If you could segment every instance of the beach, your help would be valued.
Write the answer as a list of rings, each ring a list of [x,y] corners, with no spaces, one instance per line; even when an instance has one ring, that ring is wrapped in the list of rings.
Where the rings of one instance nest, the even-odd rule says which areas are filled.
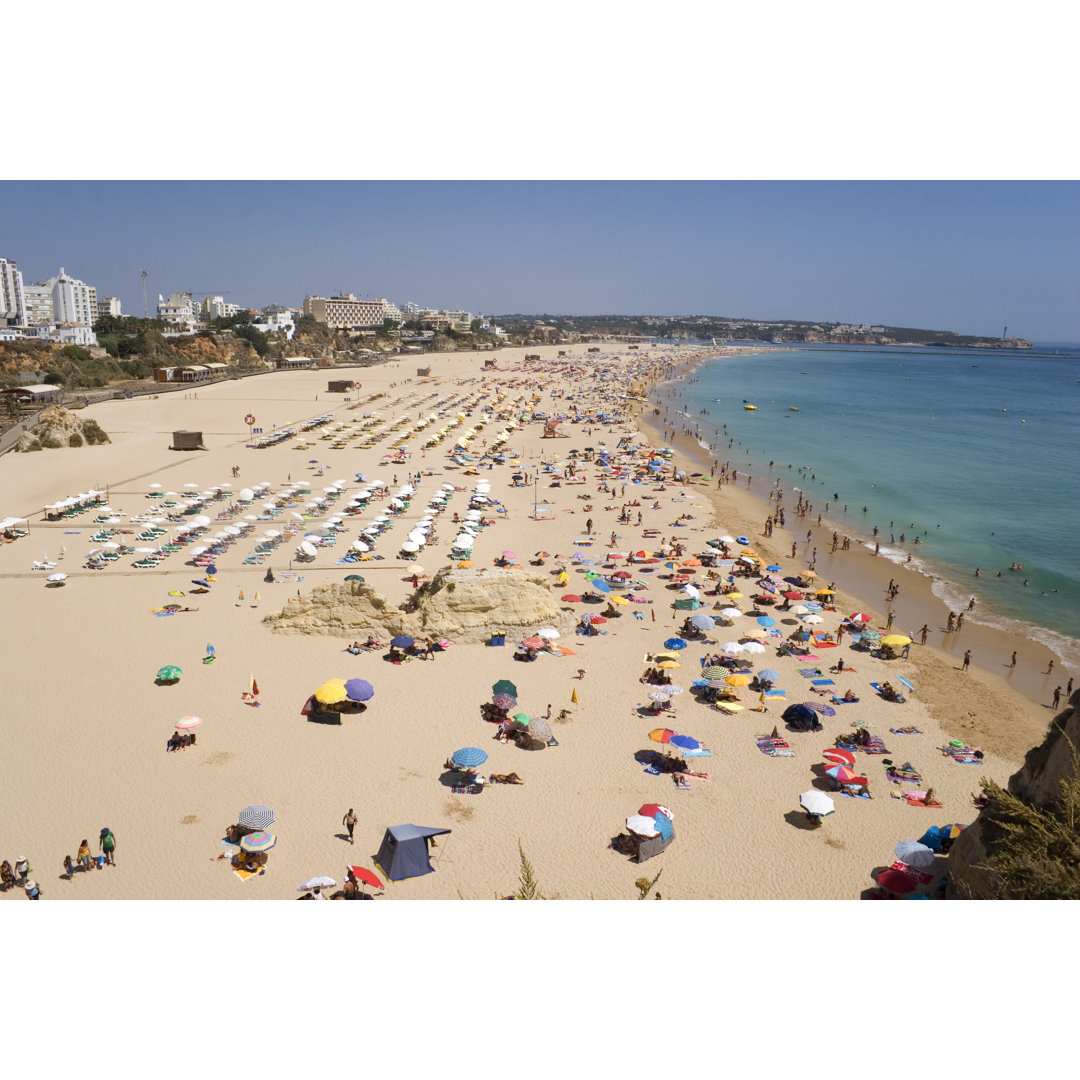
[[[110,445],[4,456],[5,513],[30,519],[29,535],[0,549],[0,571],[9,615],[4,628],[9,773],[0,860],[27,855],[47,899],[290,899],[313,874],[342,879],[350,863],[372,868],[386,827],[404,823],[450,829],[431,851],[435,872],[387,884],[379,899],[495,899],[515,892],[523,850],[546,897],[566,899],[635,899],[635,879],[664,871],[655,889],[670,899],[855,899],[868,890],[900,840],[916,840],[928,826],[971,822],[980,775],[1004,784],[1051,719],[1032,675],[1000,672],[1003,642],[975,624],[890,662],[842,645],[802,658],[758,655],[756,666],[777,668],[787,700],[756,713],[757,694],[739,690],[743,710],[728,716],[695,701],[689,690],[703,656],[757,625],[746,615],[688,645],[671,675],[685,690],[659,718],[640,714],[651,688],[639,681],[644,668],[691,612],[675,610],[662,560],[641,576],[639,620],[625,606],[592,637],[564,632],[558,643],[573,653],[514,663],[515,648],[454,639],[429,662],[387,663],[377,651],[351,655],[347,636],[273,632],[262,618],[355,572],[394,608],[414,594],[412,574],[456,565],[449,543],[479,481],[499,504],[478,536],[471,562],[487,569],[506,551],[525,575],[545,577],[558,604],[571,613],[600,609],[557,598],[587,591],[586,572],[613,573],[607,554],[656,549],[670,537],[695,554],[720,533],[741,537],[789,578],[808,568],[805,531],[812,529],[819,585],[836,579],[838,595],[816,630],[834,632],[845,613],[866,612],[884,627],[886,579],[902,581],[895,630],[942,624],[939,600],[896,567],[859,550],[828,557],[827,533],[807,524],[761,536],[766,504],[736,484],[717,489],[705,452],[690,437],[678,436],[661,485],[648,480],[599,492],[595,463],[581,464],[585,485],[562,483],[570,449],[616,449],[639,428],[651,446],[663,445],[637,392],[706,355],[694,347],[644,346],[635,353],[608,342],[600,352],[544,346],[483,353],[432,354],[430,378],[418,376],[415,358],[366,368],[282,372],[87,408],[113,440]],[[42,508],[71,494],[99,488],[127,522],[158,507],[165,493],[220,489],[205,510],[218,528],[243,487],[270,485],[244,508],[257,522],[219,557],[208,593],[190,591],[204,573],[185,548],[142,570],[127,555],[99,570],[83,569],[96,514],[45,522]],[[342,566],[341,558],[386,500],[346,517],[335,544],[304,564],[292,558],[304,531],[338,513],[375,477],[391,492],[417,473],[415,497],[373,547],[382,558]],[[799,806],[800,792],[828,787],[822,754],[857,718],[884,740],[888,754],[860,757],[872,799],[834,797],[837,810],[812,830]],[[532,754],[497,740],[479,710],[500,678],[514,681],[521,710],[541,718],[551,705],[556,744]],[[233,871],[224,831],[250,802],[272,806],[277,842],[263,874],[242,880]],[[832,676],[835,690],[854,689],[860,700],[822,717],[822,731],[784,734],[783,707],[815,696],[799,669],[830,667],[841,656],[855,671]],[[710,750],[691,767],[708,775],[683,789],[634,760],[659,724],[693,736]],[[608,846],[647,802],[671,809],[676,837],[663,854],[640,867]],[[317,686],[334,677],[366,679],[375,689],[367,709],[336,726],[311,723],[300,712]],[[523,782],[460,795],[446,782],[443,764],[456,749],[473,745],[488,752],[481,774],[517,772]],[[332,498],[261,563],[243,561],[264,529],[288,530],[310,495],[291,495],[269,517],[262,501],[295,485]],[[62,879],[63,859],[107,825],[117,836],[116,865]],[[432,542],[413,563],[399,558],[399,545],[444,484],[454,487]],[[942,807],[912,807],[886,778],[882,758],[913,765]],[[331,415],[329,424],[263,449],[249,447],[248,414],[265,433]],[[623,422],[563,421],[556,439],[525,412],[593,412],[600,401]],[[900,674],[916,687],[902,705],[879,698],[868,686]],[[177,718],[201,716],[194,747],[165,752]],[[959,739],[985,752],[980,764],[956,764],[939,748]],[[454,437],[483,422],[469,446],[474,468],[448,459]],[[795,756],[767,757],[755,741],[778,727]],[[488,469],[483,447],[511,420],[503,462]],[[176,429],[203,431],[206,451],[170,450]],[[70,577],[54,589],[30,565],[45,555]],[[361,386],[347,395],[326,393],[328,378],[354,378]],[[155,672],[168,663],[184,669],[174,685],[155,685]],[[349,845],[341,818],[351,806],[359,819]],[[352,424],[340,450],[321,435]],[[163,613],[172,593],[191,611]],[[957,657],[970,647],[977,660],[965,673]],[[241,699],[255,676],[259,707]],[[617,521],[622,504],[635,501],[629,524]],[[427,448],[430,433],[445,426],[451,434]],[[570,580],[564,589],[553,576],[562,565]],[[702,475],[674,482],[673,469]],[[699,611],[714,615],[714,596]]]

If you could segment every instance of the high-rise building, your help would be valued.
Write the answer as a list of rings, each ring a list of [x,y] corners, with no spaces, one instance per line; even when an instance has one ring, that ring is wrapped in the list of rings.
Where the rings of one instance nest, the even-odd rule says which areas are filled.
[[[22,273],[18,269],[15,261],[0,257],[0,324],[23,326],[27,325]]]
[[[49,325],[55,322],[53,307],[52,286],[51,282],[40,282],[29,285],[24,285],[23,292],[26,314],[27,326]]]
[[[159,293],[157,307],[157,318],[183,327],[188,330],[192,330],[196,322],[191,294],[180,292],[171,294],[169,300],[165,301],[163,296]]]
[[[92,326],[96,319],[97,309],[96,289],[79,280],[67,275],[62,266],[59,275],[51,280],[52,292],[53,319],[58,323],[79,323]]]
[[[360,300],[352,294],[334,297],[307,297],[304,302],[304,314],[310,314],[318,321],[333,329],[381,328],[385,319],[390,318],[400,321],[403,317],[399,309],[384,297],[376,300]]]
[[[98,310],[99,316],[107,316],[122,317],[121,302],[117,297],[109,296],[101,296],[98,302]]]

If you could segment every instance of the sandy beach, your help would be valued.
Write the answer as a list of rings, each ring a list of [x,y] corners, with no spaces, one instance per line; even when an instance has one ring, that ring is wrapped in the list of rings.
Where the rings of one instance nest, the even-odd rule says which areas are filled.
[[[472,562],[485,569],[507,550],[526,574],[546,576],[555,597],[587,590],[586,572],[613,573],[606,555],[656,549],[670,537],[696,555],[717,535],[745,536],[780,580],[807,568],[803,543],[791,560],[794,527],[763,538],[764,502],[728,484],[718,491],[700,447],[680,437],[672,466],[701,477],[599,490],[595,465],[578,467],[583,486],[537,470],[587,447],[610,449],[638,429],[657,447],[647,407],[615,396],[669,374],[660,357],[692,364],[694,350],[655,347],[628,353],[609,343],[599,353],[550,347],[501,351],[492,370],[484,353],[433,354],[431,378],[417,377],[415,358],[369,368],[285,372],[86,409],[111,436],[111,445],[3,457],[4,514],[30,518],[30,534],[1,548],[9,770],[0,835],[0,860],[27,856],[47,899],[291,899],[313,874],[342,879],[348,863],[371,868],[386,826],[405,823],[451,829],[432,852],[436,872],[387,885],[379,899],[491,899],[515,892],[522,845],[545,896],[566,899],[635,899],[635,879],[664,871],[657,888],[670,899],[855,899],[871,887],[899,840],[916,840],[929,826],[970,822],[980,775],[1004,783],[1050,721],[1037,675],[1001,676],[1001,642],[973,623],[891,662],[842,646],[815,651],[813,659],[775,656],[772,638],[754,666],[775,668],[787,700],[756,713],[757,693],[737,691],[744,710],[728,716],[697,702],[689,691],[704,655],[758,627],[746,614],[688,644],[672,677],[684,690],[661,717],[640,715],[651,688],[640,681],[646,662],[683,623],[663,562],[632,568],[643,600],[587,637],[565,632],[558,643],[574,653],[514,663],[514,648],[454,640],[430,662],[387,663],[380,650],[351,656],[346,636],[274,632],[262,620],[313,589],[357,573],[394,607],[413,595],[412,574],[454,565],[449,546],[478,481],[500,502],[476,540]],[[161,502],[228,484],[205,509],[214,529],[259,517],[219,558],[208,593],[190,591],[204,574],[187,545],[144,570],[127,554],[98,571],[83,568],[97,527],[94,510],[55,523],[42,519],[45,505],[95,487],[122,516],[116,539],[139,546],[131,517],[159,513]],[[863,551],[817,559],[818,584],[836,580],[839,594],[815,630],[833,632],[848,612],[867,611],[884,627],[884,581],[902,578],[895,630],[944,625],[939,602],[921,585]],[[292,559],[303,532],[335,515],[375,477],[391,491],[419,472],[414,500],[373,547],[381,559],[340,564],[359,531],[386,510],[384,499],[345,519],[336,543],[303,564]],[[801,791],[829,788],[822,754],[857,718],[884,741],[888,754],[859,756],[872,799],[833,797],[837,810],[812,830],[798,805]],[[839,657],[856,670],[832,676],[835,691],[854,690],[860,701],[821,718],[822,731],[785,734],[795,756],[766,757],[754,737],[784,727],[784,706],[816,698],[799,669],[831,667]],[[623,423],[563,422],[564,438],[544,439],[544,423],[530,419],[508,434],[505,462],[470,473],[448,459],[454,437],[483,423],[469,449],[478,458],[507,420],[535,411],[593,410],[626,408]],[[520,708],[533,717],[570,712],[551,728],[558,744],[533,754],[497,740],[479,712],[500,678],[514,681]],[[277,839],[264,874],[241,881],[231,869],[223,832],[249,802],[273,806]],[[661,724],[700,740],[712,754],[691,764],[710,776],[683,789],[634,760]],[[640,867],[608,846],[645,802],[672,810],[676,838],[663,854]],[[307,722],[300,711],[317,686],[334,677],[367,679],[376,690],[367,710],[333,726]],[[442,764],[458,747],[487,750],[483,774],[517,772],[522,785],[489,785],[479,794],[454,794]],[[437,490],[455,488],[418,563],[401,560],[398,548]],[[60,878],[85,836],[95,854],[103,825],[117,836],[116,866]],[[332,413],[330,424],[265,449],[249,448],[248,413],[266,433]],[[203,717],[195,747],[165,752],[177,718]],[[300,528],[261,563],[244,562],[265,530]],[[903,705],[884,701],[869,686],[901,674],[916,687]],[[956,738],[984,751],[982,764],[956,764],[939,749]],[[201,430],[208,450],[184,453],[169,450],[174,429]],[[933,789],[942,807],[924,809],[892,795],[904,788]],[[882,758],[916,767],[919,785],[889,783]],[[53,589],[31,565],[46,555],[69,580]],[[348,396],[327,393],[327,379],[347,377],[362,385]],[[175,685],[155,685],[155,672],[168,663],[184,669]],[[311,491],[284,497],[271,518],[264,499],[296,484]],[[266,482],[267,491],[233,514],[240,490]],[[340,822],[351,806],[359,817],[352,846]],[[332,494],[325,509],[299,520],[306,501]],[[241,700],[254,674],[260,707]],[[957,658],[970,647],[977,663],[964,673]],[[449,436],[427,449],[430,432],[449,426]],[[629,524],[617,521],[622,504],[634,501]],[[403,463],[385,456],[400,443],[408,450]],[[162,614],[171,601],[196,610]],[[635,369],[628,381],[599,373]],[[592,518],[594,544],[579,545]],[[798,624],[777,618],[785,638]],[[600,608],[566,601],[577,614]]]

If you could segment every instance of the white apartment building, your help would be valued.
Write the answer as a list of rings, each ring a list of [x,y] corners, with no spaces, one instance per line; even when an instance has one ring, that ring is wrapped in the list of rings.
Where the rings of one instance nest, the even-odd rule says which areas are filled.
[[[52,287],[51,282],[41,282],[23,286],[23,295],[25,307],[26,325],[31,326],[48,325],[54,322]]]
[[[15,326],[27,326],[22,273],[18,269],[15,261],[0,257],[0,325],[7,324]]]
[[[222,296],[205,296],[202,302],[201,309],[202,318],[206,321],[219,318],[226,318],[239,313],[240,305],[226,302]]]
[[[467,327],[471,322],[473,317],[470,312],[461,310],[446,310],[441,313],[452,323],[462,324]]]
[[[92,326],[97,316],[97,297],[95,288],[66,274],[62,266],[58,276],[50,280],[52,291],[52,317],[58,323],[79,323]]]
[[[107,315],[117,317],[122,317],[121,302],[117,297],[109,296],[103,296],[99,298],[98,307],[99,316],[103,316]]]
[[[385,319],[390,318],[400,321],[403,317],[399,309],[384,298],[373,300],[360,300],[352,294],[334,297],[307,297],[304,302],[304,314],[309,314],[332,329],[381,328]]]
[[[179,292],[170,295],[169,301],[164,300],[163,295],[159,294],[157,305],[157,318],[178,325],[188,332],[193,331],[196,321],[191,294]]]

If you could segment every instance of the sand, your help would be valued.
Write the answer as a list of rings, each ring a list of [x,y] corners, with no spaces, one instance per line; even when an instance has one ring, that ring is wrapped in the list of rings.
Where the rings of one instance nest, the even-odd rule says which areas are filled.
[[[408,823],[452,828],[434,852],[436,873],[386,886],[391,899],[493,899],[516,889],[520,842],[546,895],[555,898],[635,898],[634,879],[664,870],[658,888],[668,898],[855,898],[872,884],[872,871],[890,863],[895,842],[918,837],[929,825],[972,820],[971,794],[983,774],[1003,783],[1046,724],[1045,711],[984,672],[959,673],[937,649],[914,649],[911,660],[888,664],[844,647],[817,653],[822,669],[842,656],[857,672],[834,677],[840,690],[853,686],[862,700],[824,720],[824,732],[789,735],[795,758],[767,758],[753,740],[779,723],[781,707],[727,717],[681,694],[671,716],[644,718],[643,659],[677,629],[665,583],[652,573],[644,621],[623,615],[596,637],[563,636],[576,655],[515,664],[512,648],[456,643],[433,661],[391,666],[377,654],[349,655],[343,638],[272,633],[261,621],[298,592],[359,572],[394,604],[410,596],[413,566],[395,559],[396,543],[379,542],[385,560],[348,568],[333,565],[376,507],[353,519],[338,546],[295,572],[303,581],[262,582],[267,566],[286,574],[293,540],[260,567],[241,564],[252,543],[243,541],[218,560],[217,582],[210,594],[182,598],[197,611],[160,618],[151,613],[202,574],[176,553],[155,570],[135,570],[128,557],[102,571],[81,570],[92,514],[54,525],[42,523],[42,505],[93,486],[108,487],[110,505],[134,514],[147,512],[150,482],[183,493],[184,486],[310,480],[315,490],[359,471],[387,480],[428,467],[405,523],[420,517],[429,494],[446,481],[461,485],[421,562],[430,573],[449,562],[450,512],[463,510],[474,479],[487,479],[509,514],[479,536],[474,557],[478,567],[508,549],[527,560],[538,549],[569,555],[591,515],[601,552],[613,528],[621,551],[657,546],[634,527],[617,525],[596,485],[512,487],[506,465],[470,478],[448,469],[445,443],[401,465],[380,464],[390,437],[368,450],[330,450],[317,431],[307,452],[291,441],[265,450],[246,449],[248,411],[266,431],[332,410],[342,420],[378,407],[378,432],[440,398],[502,392],[525,405],[534,393],[520,350],[503,350],[496,371],[484,371],[484,353],[431,356],[435,378],[420,380],[413,360],[352,371],[363,387],[352,399],[388,395],[355,411],[325,387],[340,372],[286,372],[148,399],[104,403],[86,410],[111,435],[112,445],[3,457],[5,513],[31,517],[31,536],[0,549],[6,616],[4,624],[7,787],[0,836],[0,859],[28,855],[48,899],[287,899],[312,874],[342,878],[347,863],[371,866],[386,825]],[[944,806],[919,809],[891,796],[880,757],[858,758],[870,779],[871,801],[835,797],[838,811],[812,832],[798,808],[798,793],[820,785],[821,753],[856,715],[885,737],[893,762],[912,761]],[[645,525],[686,536],[688,554],[722,531],[749,536],[764,555],[758,506],[746,495],[702,484],[656,492],[638,487]],[[533,754],[498,742],[478,711],[499,678],[513,679],[526,712],[571,710],[570,721],[553,727],[559,745]],[[241,882],[221,858],[223,830],[250,801],[273,806],[278,840],[265,875]],[[700,738],[713,752],[703,762],[712,779],[680,792],[668,777],[647,775],[633,758],[659,725]],[[676,842],[641,868],[607,848],[639,805],[657,800],[675,811]],[[372,681],[376,693],[367,712],[336,727],[308,723],[299,712],[316,686],[330,677],[357,675]],[[573,438],[542,441],[543,425],[530,422],[509,441],[530,476],[543,456],[615,441],[631,429],[562,425]],[[483,773],[516,771],[526,783],[457,796],[440,780],[447,755],[470,744],[489,751]],[[61,880],[63,858],[107,824],[117,836],[117,866]],[[874,697],[868,682],[907,673],[918,689],[902,707]],[[67,585],[50,590],[29,564],[64,543]],[[189,713],[205,718],[195,748],[165,753],[174,720]],[[811,662],[757,657],[779,671],[790,702],[814,698],[795,669]],[[987,751],[982,766],[954,765],[936,749],[958,735]],[[208,452],[179,453],[168,449],[173,428],[203,430]],[[844,591],[820,630],[832,630],[844,610],[881,610]],[[676,680],[687,688],[705,647],[692,644]],[[156,686],[153,674],[166,662],[185,669],[178,685]],[[247,707],[240,697],[252,673],[259,681],[261,708]],[[350,806],[359,816],[354,846],[345,842],[341,819]],[[546,393],[575,382],[545,370],[539,384]],[[534,497],[549,507],[550,521],[532,519]],[[924,734],[893,737],[888,727],[909,725]],[[678,513],[692,513],[691,529],[670,527]],[[207,641],[217,647],[216,663],[201,663]],[[739,628],[710,634],[715,650]],[[580,590],[583,568],[572,568],[570,589]],[[330,466],[315,478],[312,457]],[[535,347],[546,363],[556,349]],[[583,360],[585,345],[565,350]]]

